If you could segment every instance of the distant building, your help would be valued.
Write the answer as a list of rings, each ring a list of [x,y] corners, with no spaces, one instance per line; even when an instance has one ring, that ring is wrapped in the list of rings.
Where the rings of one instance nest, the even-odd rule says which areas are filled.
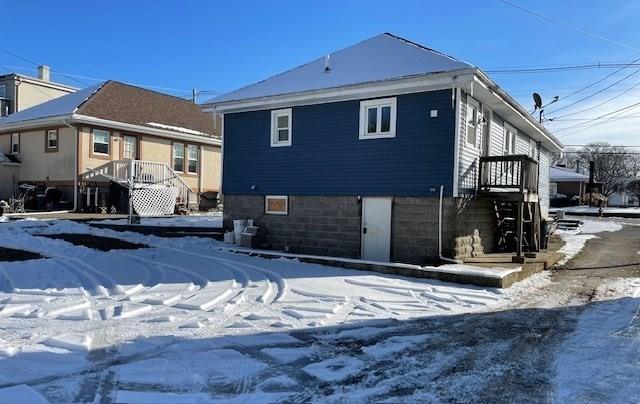
[[[16,74],[0,75],[0,116],[6,116],[65,95],[77,91],[76,88],[50,81],[50,67],[42,65],[38,67],[38,77]]]
[[[52,187],[59,196],[59,208],[126,212],[128,208],[129,182],[133,181],[159,193],[168,188],[180,191],[174,200],[187,207],[197,207],[203,197],[214,201],[220,186],[220,140],[213,123],[213,116],[202,112],[199,106],[190,101],[114,81],[107,81],[21,111],[0,119],[0,200],[16,194],[20,186],[35,186],[39,195],[45,195]],[[36,209],[44,209],[43,201],[39,200]],[[167,208],[173,210],[170,203]]]
[[[589,182],[589,176],[584,174],[579,173],[564,167],[554,166],[550,168],[550,193],[552,204],[555,199],[571,199],[578,196],[578,201],[582,200],[587,191],[587,185]]]

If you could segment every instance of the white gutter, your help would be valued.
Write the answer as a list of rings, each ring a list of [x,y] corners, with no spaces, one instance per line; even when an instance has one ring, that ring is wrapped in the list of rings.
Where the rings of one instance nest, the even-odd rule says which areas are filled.
[[[460,143],[460,126],[461,90],[458,86],[454,90],[453,88],[454,94],[455,121],[454,136],[454,155],[452,195],[454,197],[458,197],[459,187],[459,165]]]
[[[76,213],[78,206],[78,179],[79,175],[78,164],[78,156],[79,152],[78,147],[79,142],[78,140],[79,134],[76,126],[71,125],[65,120],[62,122],[68,127],[74,129],[74,186],[73,203],[73,207],[72,211]]]

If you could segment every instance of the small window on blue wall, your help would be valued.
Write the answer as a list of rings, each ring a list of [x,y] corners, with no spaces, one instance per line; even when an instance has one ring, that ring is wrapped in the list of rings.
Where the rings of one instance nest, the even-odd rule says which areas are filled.
[[[363,101],[360,104],[360,130],[359,139],[370,139],[395,137],[396,129],[396,98],[386,98],[382,99]]]
[[[289,146],[291,145],[292,133],[291,127],[292,117],[292,109],[287,109],[275,110],[271,111],[271,147]]]

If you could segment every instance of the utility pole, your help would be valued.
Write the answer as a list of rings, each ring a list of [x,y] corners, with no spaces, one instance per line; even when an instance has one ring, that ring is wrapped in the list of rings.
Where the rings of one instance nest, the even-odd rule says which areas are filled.
[[[592,207],[592,197],[594,185],[594,181],[595,163],[594,161],[590,161],[589,164],[589,207]]]

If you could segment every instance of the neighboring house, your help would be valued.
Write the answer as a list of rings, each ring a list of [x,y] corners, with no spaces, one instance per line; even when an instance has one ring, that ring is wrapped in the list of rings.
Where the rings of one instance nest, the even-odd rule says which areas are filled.
[[[626,180],[624,184],[617,187],[614,193],[608,196],[608,206],[623,207],[633,207],[638,206],[638,201],[637,197],[633,194],[627,191],[627,184],[632,180]]]
[[[225,227],[229,228],[233,219],[249,218],[267,229],[267,242],[274,248],[303,253],[399,262],[426,263],[439,255],[439,192],[443,186],[443,253],[462,257],[496,249],[517,229],[507,230],[505,217],[521,207],[524,225],[532,224],[531,235],[548,210],[550,153],[561,150],[560,142],[478,68],[441,53],[390,34],[383,34],[204,103],[205,111],[223,115],[223,183]]]
[[[199,203],[198,197],[204,194],[211,199],[219,191],[220,175],[220,141],[213,123],[212,115],[203,113],[198,105],[183,99],[113,81],[108,81],[47,102],[0,119],[0,154],[12,162],[10,166],[0,166],[0,199],[17,193],[17,186],[24,183],[38,186],[40,194],[53,187],[62,191],[61,207],[89,210],[111,211],[113,206],[117,211],[127,211],[127,181],[132,180],[146,184],[162,186],[169,185],[180,189],[179,203],[194,206]]]
[[[564,167],[555,166],[550,168],[550,189],[551,199],[564,200],[570,200],[577,196],[576,204],[582,201],[587,192],[587,186],[589,182],[589,176],[584,174],[579,173]]]
[[[14,74],[0,75],[0,117],[8,115],[20,111],[65,95],[77,91],[76,88],[67,86],[59,83],[50,82],[50,67],[42,65],[38,67],[38,77],[36,78],[25,75]]]

